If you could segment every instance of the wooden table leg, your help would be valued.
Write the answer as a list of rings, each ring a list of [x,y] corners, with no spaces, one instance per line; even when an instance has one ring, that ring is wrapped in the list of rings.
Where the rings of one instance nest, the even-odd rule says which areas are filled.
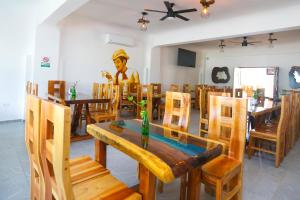
[[[74,112],[72,117],[71,128],[71,133],[75,133],[78,126],[79,120],[81,114],[82,108],[82,104],[75,104],[74,107]]]
[[[106,160],[107,148],[107,144],[97,139],[95,139],[95,161],[99,162],[102,166],[106,168]]]
[[[86,125],[91,124],[92,123],[91,116],[89,111],[89,107],[88,102],[86,105],[85,103],[86,113]]]
[[[141,193],[143,197],[143,200],[155,200],[156,198],[156,177],[145,167],[141,164],[139,164],[139,177],[140,181],[139,188],[139,193]]]
[[[201,167],[200,167],[193,169],[189,171],[188,176],[187,193],[187,199],[190,200],[200,200],[201,182]]]

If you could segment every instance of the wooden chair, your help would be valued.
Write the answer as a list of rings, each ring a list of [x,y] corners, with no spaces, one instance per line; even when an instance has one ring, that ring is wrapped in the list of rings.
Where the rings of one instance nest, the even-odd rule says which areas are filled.
[[[26,89],[26,94],[30,94],[36,96],[38,96],[38,84],[32,84],[32,82],[28,81],[27,80]]]
[[[200,109],[199,104],[200,106],[200,99],[199,98],[200,94],[200,90],[202,87],[202,85],[195,85],[195,107],[196,109]]]
[[[243,166],[246,132],[247,110],[247,99],[215,96],[210,97],[211,104],[210,108],[209,127],[209,135],[211,132],[216,140],[220,140],[222,133],[222,127],[231,128],[231,133],[229,145],[228,155],[222,155],[202,166],[202,180],[206,187],[215,187],[216,200],[238,199],[242,199],[242,188]],[[231,117],[222,116],[222,106],[231,107],[232,112]],[[225,185],[228,189],[224,190]]]
[[[161,83],[151,83],[151,84],[153,87],[153,95],[161,95]]]
[[[126,84],[121,84],[119,85],[120,89],[119,87],[120,95],[120,101],[119,105],[120,109],[120,116],[124,110],[128,112],[135,113],[136,109],[135,105],[134,104],[134,103],[128,101],[129,90],[129,86]],[[130,95],[132,95],[131,93]],[[136,95],[135,93],[134,95]]]
[[[153,86],[151,85],[139,85],[137,91],[137,101],[140,102],[143,100],[145,100],[147,101],[147,105],[146,109],[148,114],[148,118],[151,123],[153,119],[152,115],[153,101],[152,103],[153,97]],[[137,110],[137,118],[141,118],[140,114],[141,110],[141,109],[138,105]]]
[[[53,96],[57,97],[61,99],[65,99],[65,96],[66,92],[65,94],[66,85],[65,81],[57,80],[49,80],[48,83],[48,94],[52,95]]]
[[[26,94],[31,94],[32,90],[32,82],[31,81],[27,81],[26,86]]]
[[[163,125],[172,129],[187,132],[189,127],[190,120],[191,102],[191,95],[188,93],[173,92],[167,91],[166,94],[166,101],[165,112],[163,121]],[[159,192],[163,192],[163,182],[159,181],[158,188]],[[185,184],[186,180],[186,175],[184,175],[181,179],[181,183]],[[185,193],[183,189],[181,192],[185,197]]]
[[[95,82],[94,82],[92,86],[92,97],[95,98],[99,98],[99,90],[100,84]],[[91,113],[94,112],[99,111],[98,108],[99,107],[98,104],[92,103],[94,104],[90,104],[89,106],[89,110]]]
[[[33,84],[32,93],[32,95],[38,96],[38,84],[34,83],[36,84]]]
[[[40,122],[41,99],[35,96],[31,95],[27,95],[26,100],[26,110],[25,133],[25,141],[28,153],[30,164],[30,200],[43,200],[45,199],[44,195],[45,191],[44,179],[42,167],[42,163],[41,158],[39,152],[39,146],[38,139],[39,141]]]
[[[102,97],[104,98],[108,98],[110,99],[110,103],[107,105],[102,105],[102,109],[99,111],[91,113],[91,118],[97,123],[101,122],[106,121],[116,120],[118,116],[118,108],[120,96],[119,87],[119,85],[117,85],[107,84],[107,87],[105,87],[107,91],[105,91],[106,95]]]
[[[271,127],[266,125],[264,126],[256,127],[255,130],[250,131],[250,136],[248,148],[248,154],[250,160],[251,158],[254,150],[256,150],[275,155],[275,167],[279,167],[284,157],[285,149],[285,141],[289,139],[288,126],[290,118],[290,96],[282,96],[281,109],[281,111],[279,123],[277,123],[272,126]],[[263,147],[256,146],[256,143],[260,141],[267,141],[271,143],[275,144],[276,148],[275,152],[268,149],[263,148]]]
[[[234,97],[239,98],[243,98],[243,89],[241,88],[236,88],[234,94],[235,94]]]
[[[208,129],[207,128],[209,123],[209,119],[210,101],[210,96],[219,96],[230,97],[231,95],[231,93],[219,92],[213,92],[207,89],[200,89],[199,98],[200,111],[199,128],[199,135],[202,136],[203,136],[208,133]],[[222,111],[225,112],[225,111],[226,110]]]
[[[192,89],[191,88],[190,84],[183,84],[183,93],[190,93]]]
[[[79,200],[98,199],[141,199],[140,195],[131,190],[124,184],[112,176],[107,169],[106,169],[98,163],[89,159],[84,160],[80,158],[70,162],[70,117],[71,119],[70,108],[61,105],[46,101],[42,101],[41,110],[41,126],[40,153],[42,160],[45,182],[45,193],[46,199],[67,200],[75,199]]]
[[[175,84],[171,84],[170,87],[170,91],[175,92],[179,92],[180,88],[179,89],[179,85]]]

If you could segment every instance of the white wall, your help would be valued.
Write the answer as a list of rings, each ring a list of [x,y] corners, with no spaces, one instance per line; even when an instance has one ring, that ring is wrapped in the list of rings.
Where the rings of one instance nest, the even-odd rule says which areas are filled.
[[[162,67],[160,68],[161,74],[161,80],[162,86],[164,90],[168,90],[171,83],[172,84],[179,84],[181,88],[179,89],[182,89],[182,85],[186,83],[193,85],[197,84],[199,81],[200,55],[201,54],[197,53],[196,63],[196,67],[194,68],[178,66],[177,65],[178,48],[183,48],[188,50],[195,51],[196,49],[191,47],[185,46],[173,46],[169,47],[162,47],[161,50],[161,57],[160,55],[161,61],[160,66]]]
[[[100,73],[102,70],[111,72],[114,76],[116,72],[112,58],[114,51],[120,48],[124,48],[130,58],[127,63],[127,67],[136,69],[139,73],[141,81],[143,81],[144,58],[145,60],[144,51],[143,32],[131,30],[125,28],[104,24],[85,18],[78,16],[69,16],[63,23],[61,31],[61,47],[60,60],[62,78],[68,82],[69,84],[79,80],[78,88],[79,92],[90,93],[93,82],[106,82],[106,79],[102,78]],[[136,46],[132,47],[129,47],[112,44],[105,44],[104,35],[110,33],[128,37],[135,38]]]
[[[228,84],[217,84],[220,86],[228,85],[231,86],[233,85],[233,71],[235,67],[279,67],[279,90],[286,89],[290,89],[289,85],[288,72],[292,66],[300,66],[300,31],[290,31],[286,32],[278,33],[274,36],[279,39],[278,42],[275,42],[274,48],[269,48],[267,43],[260,44],[255,46],[242,47],[238,46],[233,47],[233,46],[226,48],[224,53],[220,53],[218,48],[213,47],[203,47],[199,46],[198,49],[202,54],[202,59],[206,60],[205,69],[205,84],[213,84],[211,77],[211,72],[213,67],[221,67],[225,66],[229,67],[230,71],[231,79]],[[231,45],[228,42],[227,45]]]
[[[32,68],[32,57],[34,50],[34,39],[36,23],[36,10],[37,6],[35,1],[22,1],[12,0],[5,3],[1,3],[0,10],[0,21],[1,27],[0,36],[0,52],[1,56],[0,63],[0,121],[13,120],[23,118],[24,113],[25,87],[25,74],[26,68]],[[28,74],[26,75],[29,77],[32,75]]]

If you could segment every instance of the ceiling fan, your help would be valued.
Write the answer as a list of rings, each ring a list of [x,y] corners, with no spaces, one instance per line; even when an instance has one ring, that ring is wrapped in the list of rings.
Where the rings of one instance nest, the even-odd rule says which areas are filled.
[[[259,41],[253,41],[249,42],[247,37],[243,37],[243,41],[242,42],[238,42],[230,41],[232,43],[241,44],[241,46],[245,47],[249,45],[254,45],[258,43],[262,43]]]
[[[162,21],[168,18],[170,19],[179,18],[185,21],[189,21],[189,19],[179,14],[183,13],[194,12],[198,10],[194,8],[190,9],[187,9],[174,11],[173,8],[175,4],[173,3],[167,2],[169,1],[164,1],[164,3],[167,9],[167,11],[154,10],[150,9],[145,9],[145,11],[152,12],[165,13],[166,15],[160,19]]]

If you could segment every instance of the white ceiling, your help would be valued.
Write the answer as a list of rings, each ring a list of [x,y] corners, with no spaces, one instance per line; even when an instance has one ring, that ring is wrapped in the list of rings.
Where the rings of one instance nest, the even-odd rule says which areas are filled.
[[[211,16],[207,19],[201,18],[199,11],[197,12],[183,14],[183,16],[190,18],[191,20],[187,22],[179,19],[162,21],[158,20],[163,16],[163,13],[149,13],[148,18],[151,22],[148,29],[151,32],[155,32],[167,29],[173,29],[179,26],[182,27],[194,25],[203,23],[212,22],[219,19],[235,17],[250,13],[279,8],[287,6],[292,6],[300,3],[300,0],[216,0],[216,3],[210,7]],[[89,2],[74,13],[74,14],[79,15],[103,22],[131,28],[137,29],[137,20],[141,15],[140,13],[146,8],[151,9],[166,10],[162,0],[90,0]],[[170,2],[174,2],[175,4],[174,10],[193,8],[200,10],[201,6],[198,0],[170,0]]]
[[[271,37],[276,39],[278,40],[273,42],[274,46],[281,44],[286,44],[284,45],[290,44],[290,45],[294,43],[299,41],[300,32],[300,28],[299,30],[292,30],[281,32],[273,33],[275,34]],[[247,36],[247,37],[248,42],[256,41],[260,42],[252,46],[244,47],[242,48],[253,48],[268,47],[269,43],[268,39],[269,35],[267,34],[259,34],[261,35],[257,35]],[[190,44],[180,45],[183,48],[194,47],[198,47],[206,49],[210,49],[214,50],[215,49],[219,49],[220,41],[221,40],[213,40],[215,41],[211,41],[195,43]],[[240,50],[241,49],[237,47],[242,47],[241,43],[244,39],[242,37],[226,39],[225,38],[224,43],[226,45],[225,49],[236,49]],[[173,45],[176,46],[178,45]]]

